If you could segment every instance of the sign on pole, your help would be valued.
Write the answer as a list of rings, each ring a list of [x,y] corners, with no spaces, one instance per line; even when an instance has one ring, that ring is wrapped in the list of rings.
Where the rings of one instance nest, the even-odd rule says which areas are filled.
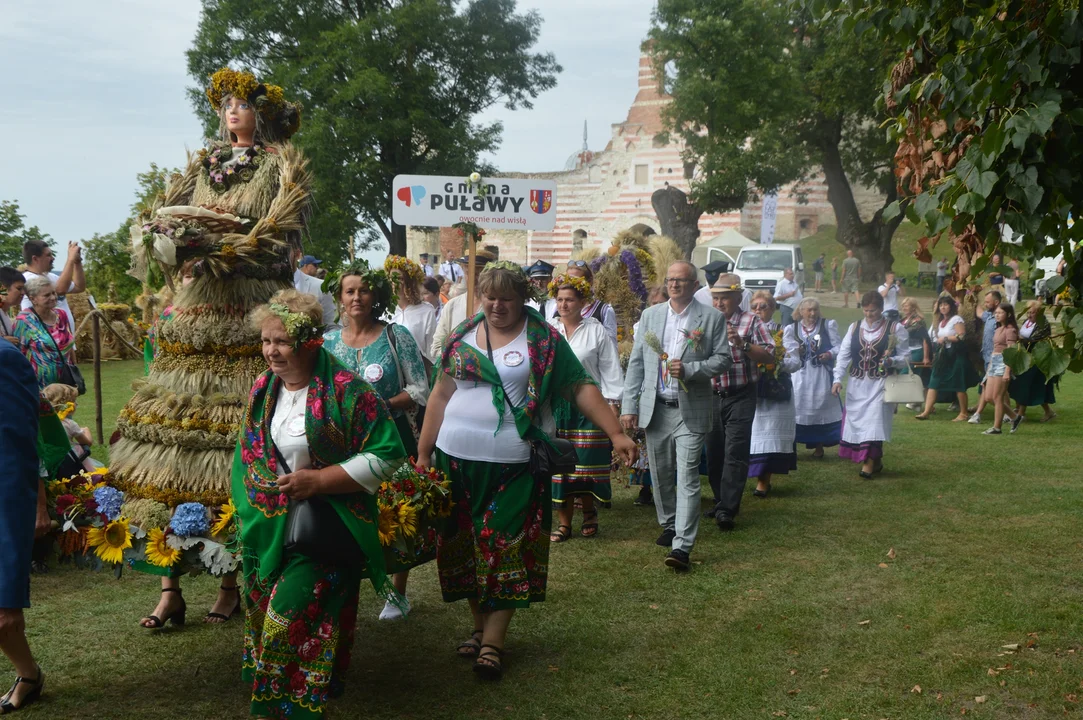
[[[396,223],[406,226],[411,225],[446,227],[459,223],[472,223],[485,228],[528,230],[553,230],[556,219],[556,182],[549,180],[498,178],[483,178],[480,184],[471,184],[464,177],[441,176],[399,175],[393,181],[393,218]]]
[[[777,203],[778,198],[776,193],[770,193],[764,197],[761,210],[760,244],[769,245],[772,243],[775,230],[776,221]]]

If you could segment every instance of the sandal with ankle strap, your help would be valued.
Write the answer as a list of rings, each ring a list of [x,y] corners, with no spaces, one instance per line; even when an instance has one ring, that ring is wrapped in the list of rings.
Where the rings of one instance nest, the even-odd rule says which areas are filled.
[[[479,654],[481,647],[481,639],[484,631],[481,629],[475,629],[471,634],[469,639],[459,644],[456,650],[457,656],[467,659],[475,659]]]
[[[181,607],[163,619],[155,615],[148,615],[144,620],[148,620],[152,623],[147,625],[140,623],[142,627],[152,630],[157,630],[163,628],[166,623],[170,622],[176,626],[184,626],[186,619],[186,602],[184,601],[181,589],[177,588],[163,588],[161,593],[174,592],[181,596]]]
[[[474,672],[481,678],[487,680],[496,681],[502,678],[504,672],[502,662],[504,653],[504,649],[491,644],[481,644],[478,656],[473,666]],[[493,652],[484,652],[489,649]]]
[[[592,512],[584,512],[580,535],[585,538],[592,538],[597,536],[599,531],[599,524],[598,520],[599,516],[598,509],[595,507]]]
[[[572,535],[570,526],[566,525],[558,525],[557,531],[550,533],[550,540],[551,544],[558,544],[566,541],[570,539]]]
[[[236,585],[231,587],[221,586],[220,589],[226,591],[233,591],[236,595],[237,599],[237,603],[228,616],[217,612],[209,612],[203,617],[203,622],[209,624],[221,624],[227,622],[241,610],[241,600],[239,586]],[[221,620],[219,623],[209,623],[213,619]]]
[[[21,676],[17,676],[14,684],[5,696],[0,701],[0,715],[11,713],[21,709],[40,699],[43,690],[45,678],[44,672],[38,664],[37,669],[39,677],[35,680]],[[14,705],[11,701],[12,696],[20,683],[28,684],[34,687],[22,698],[19,705]]]

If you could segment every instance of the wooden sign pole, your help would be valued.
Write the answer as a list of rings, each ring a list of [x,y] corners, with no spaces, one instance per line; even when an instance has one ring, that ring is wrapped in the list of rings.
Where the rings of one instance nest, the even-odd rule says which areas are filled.
[[[467,307],[466,316],[468,319],[474,317],[475,299],[475,280],[476,238],[472,235],[467,234],[467,256],[468,263],[466,279],[467,281]]]
[[[92,318],[93,368],[95,408],[95,425],[97,444],[104,445],[103,424],[103,408],[101,374],[101,341],[99,315],[96,311]]]

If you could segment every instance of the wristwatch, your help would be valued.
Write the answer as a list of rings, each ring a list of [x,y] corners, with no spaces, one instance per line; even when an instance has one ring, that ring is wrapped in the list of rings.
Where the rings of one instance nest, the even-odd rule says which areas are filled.
[[[746,339],[742,347],[743,352],[747,352],[751,346],[751,344],[750,340]]]

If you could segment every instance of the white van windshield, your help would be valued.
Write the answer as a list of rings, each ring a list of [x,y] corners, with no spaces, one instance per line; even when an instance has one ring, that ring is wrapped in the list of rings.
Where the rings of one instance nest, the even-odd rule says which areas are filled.
[[[756,271],[767,270],[780,271],[793,265],[792,253],[787,250],[755,249],[757,250],[744,250],[740,254],[736,268],[737,270]]]

